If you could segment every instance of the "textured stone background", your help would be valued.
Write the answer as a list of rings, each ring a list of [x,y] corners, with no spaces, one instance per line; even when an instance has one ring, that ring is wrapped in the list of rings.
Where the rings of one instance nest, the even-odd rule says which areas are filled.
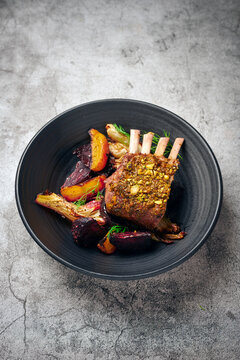
[[[1,152],[0,261],[0,359],[104,359],[203,360],[240,359],[240,290],[239,166],[239,110],[240,8],[239,1],[201,1],[197,0],[133,1],[16,1],[0,1],[0,17],[1,135],[0,148]],[[163,106],[183,117],[201,132],[215,152],[222,170],[225,191],[221,216],[213,234],[202,248],[187,262],[170,272],[151,279],[129,282],[111,282],[83,276],[59,264],[42,251],[28,235],[17,213],[14,196],[14,178],[19,159],[28,142],[40,127],[57,114],[75,105],[96,99],[115,97],[139,99]]]

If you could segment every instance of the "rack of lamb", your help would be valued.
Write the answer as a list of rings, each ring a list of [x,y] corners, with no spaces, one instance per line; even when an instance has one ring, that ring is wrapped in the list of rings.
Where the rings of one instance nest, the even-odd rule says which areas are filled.
[[[123,158],[122,162],[115,172],[106,181],[106,186],[105,199],[107,211],[111,214],[125,219],[153,232],[160,234],[164,228],[164,217],[174,175],[178,169],[179,165],[179,161],[177,157],[184,140],[183,138],[176,138],[168,158],[164,157],[164,153],[169,140],[167,137],[160,138],[154,155],[150,153],[153,136],[151,132],[144,135],[140,154],[139,152],[139,146],[140,130],[130,130],[130,141],[129,152]]]

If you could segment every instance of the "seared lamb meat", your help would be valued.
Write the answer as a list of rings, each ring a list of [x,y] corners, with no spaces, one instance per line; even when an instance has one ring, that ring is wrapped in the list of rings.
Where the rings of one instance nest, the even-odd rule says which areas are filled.
[[[154,232],[161,233],[163,229],[163,224],[162,219],[166,211],[167,202],[170,193],[173,177],[179,166],[179,162],[177,159],[177,155],[183,142],[183,138],[177,138],[168,159],[163,156],[169,138],[160,138],[155,154],[150,154],[150,150],[152,141],[153,134],[151,133],[144,135],[141,154],[138,153],[139,136],[140,132],[137,130],[131,130],[130,145],[129,152],[124,156],[121,164],[113,175],[107,179],[106,184],[105,200],[107,211],[112,214],[133,222],[144,228]]]

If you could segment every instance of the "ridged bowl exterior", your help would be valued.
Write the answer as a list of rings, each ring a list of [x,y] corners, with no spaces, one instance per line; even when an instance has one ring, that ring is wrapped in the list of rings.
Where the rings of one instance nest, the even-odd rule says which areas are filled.
[[[45,125],[34,137],[25,150],[20,161],[16,176],[16,199],[19,212],[25,226],[35,241],[51,256],[62,263],[76,270],[93,276],[118,280],[125,280],[136,279],[153,276],[166,271],[180,264],[194,254],[209,236],[215,225],[220,211],[222,198],[222,182],[220,170],[215,157],[209,146],[199,133],[188,123],[176,115],[160,107],[147,103],[133,100],[113,99],[93,102],[81,105],[71,109],[59,115]],[[170,245],[158,243],[149,251],[143,254],[125,255],[118,253],[108,256],[103,254],[97,249],[84,249],[74,244],[71,234],[71,226],[69,222],[57,214],[34,203],[37,194],[47,189],[54,192],[59,193],[61,185],[76,163],[76,158],[72,153],[73,149],[79,145],[89,141],[88,129],[95,128],[104,133],[106,123],[115,123],[120,124],[128,130],[134,128],[161,134],[163,129],[170,132],[172,141],[177,137],[185,137],[185,142],[181,152],[183,159],[174,181],[171,199],[168,206],[168,216],[179,224],[187,232],[187,236],[182,240]]]

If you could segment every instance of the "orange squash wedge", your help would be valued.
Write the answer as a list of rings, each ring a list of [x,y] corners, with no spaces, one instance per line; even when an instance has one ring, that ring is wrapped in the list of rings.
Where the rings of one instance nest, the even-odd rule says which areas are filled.
[[[95,129],[90,129],[89,133],[91,137],[91,156],[92,154],[91,161],[91,170],[95,172],[99,172],[99,171],[103,170],[106,165],[108,159],[109,153],[109,147],[107,139],[104,135]]]
[[[82,198],[87,201],[96,196],[98,192],[104,189],[105,185],[104,181],[107,177],[105,175],[101,175],[86,181],[86,182],[71,186],[67,187],[61,188],[61,195],[68,201],[74,202]]]

